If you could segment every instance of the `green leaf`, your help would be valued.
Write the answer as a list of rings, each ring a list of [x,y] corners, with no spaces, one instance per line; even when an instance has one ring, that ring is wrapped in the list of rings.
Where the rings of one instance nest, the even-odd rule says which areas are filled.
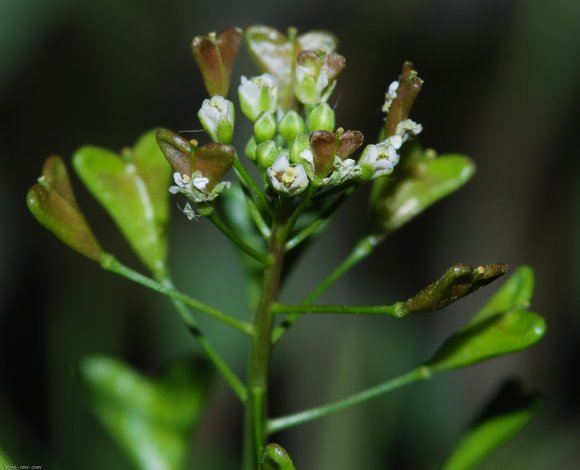
[[[207,398],[210,379],[210,369],[207,363],[198,360],[184,359],[172,363],[159,378],[154,380],[146,378],[127,365],[115,359],[102,356],[95,356],[83,359],[79,369],[81,382],[91,407],[104,426],[137,468],[145,470],[159,469],[176,470],[183,467],[194,427],[200,416]]]
[[[454,154],[443,155],[435,157],[432,151],[424,151],[417,146],[409,150],[409,154],[405,156],[393,175],[383,178],[377,178],[374,183],[371,199],[371,231],[378,234],[387,234],[396,230],[411,220],[437,201],[451,194],[465,184],[473,175],[475,171],[475,165],[468,157]]]
[[[504,274],[507,270],[507,265],[500,263],[495,263],[484,266],[480,266],[476,268],[463,264],[458,264],[451,267],[446,271],[442,277],[422,290],[404,303],[403,308],[405,312],[409,313],[435,311],[443,308],[467,295],[492,282]]]
[[[263,25],[252,25],[245,29],[245,38],[248,51],[261,72],[269,73],[277,77],[279,104],[285,112],[292,109],[295,103],[293,88],[293,75],[296,58],[300,50],[310,50],[325,49],[327,53],[333,52],[338,44],[337,38],[331,33],[324,31],[312,31],[296,36],[297,32],[294,28],[290,28],[287,35],[271,27]]]
[[[262,460],[260,470],[297,470],[286,450],[276,443],[271,443],[266,446]]]
[[[81,254],[95,261],[99,262],[104,254],[102,249],[92,232],[76,201],[65,165],[61,158],[56,156],[51,156],[45,162],[42,175],[37,182],[29,191],[27,195],[27,205],[29,210],[38,221],[64,243]]]
[[[514,436],[537,415],[543,405],[543,398],[537,394],[525,394],[519,381],[511,380],[503,384],[501,388],[476,419],[461,439],[457,446],[442,466],[442,470],[467,470],[475,467],[498,447]]]
[[[472,319],[467,326],[472,325],[495,315],[515,309],[525,309],[529,308],[534,288],[534,272],[529,266],[521,266],[514,272],[501,288]]]
[[[167,253],[166,240],[166,227],[168,220],[168,189],[171,170],[155,140],[155,132],[151,131],[140,138],[133,150],[127,150],[120,155],[106,149],[90,146],[83,147],[76,152],[73,158],[74,167],[88,189],[111,216],[136,253],[148,268],[159,278],[165,274]]]
[[[530,347],[544,336],[546,328],[544,319],[536,313],[516,309],[506,313],[496,315],[474,324],[470,324],[453,335],[446,341],[426,365],[431,371],[435,372],[468,366],[495,357],[512,353]]]
[[[6,468],[14,466],[13,462],[12,462],[8,456],[0,446],[0,467],[2,468]]]

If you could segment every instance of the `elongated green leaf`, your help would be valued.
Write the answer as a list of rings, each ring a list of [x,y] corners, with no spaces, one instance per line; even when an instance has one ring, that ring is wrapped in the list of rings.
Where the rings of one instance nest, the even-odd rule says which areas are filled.
[[[443,470],[467,470],[476,467],[479,463],[500,446],[514,436],[538,414],[543,404],[543,398],[537,394],[525,394],[517,381],[512,380],[503,384],[498,392],[474,421],[450,456],[446,460],[442,467]]]
[[[73,164],[81,179],[93,195],[111,216],[136,253],[150,270],[157,275],[164,275],[167,254],[166,241],[166,227],[168,219],[168,189],[171,170],[155,140],[155,134],[152,130],[140,139],[133,150],[128,150],[120,155],[105,149],[89,146],[78,149],[73,158]]]
[[[509,354],[529,347],[541,339],[545,333],[546,328],[544,319],[538,314],[522,310],[513,310],[506,313],[496,315],[469,326],[457,332],[446,341],[426,365],[434,372],[468,366],[498,356]]]
[[[46,161],[39,182],[30,189],[27,195],[27,204],[30,211],[38,221],[42,225],[68,246],[85,256],[95,261],[99,262],[104,253],[93,234],[76,201],[65,165],[61,158],[56,156],[51,156]]]
[[[182,468],[193,429],[199,418],[207,397],[210,378],[209,368],[205,362],[190,360],[181,360],[171,364],[160,378],[153,380],[145,377],[120,361],[106,357],[97,356],[84,359],[80,366],[80,379],[92,409],[108,431],[137,468],[145,470],[163,469],[174,470]]]
[[[14,465],[8,456],[2,448],[0,446],[0,468],[10,468],[14,466]],[[16,467],[15,467],[13,468],[18,468]]]
[[[423,152],[418,146],[413,148],[391,177],[387,178],[378,178],[374,183],[371,199],[372,214],[371,219],[371,231],[382,234],[393,232],[411,220],[437,201],[451,194],[465,184],[473,175],[475,171],[475,165],[468,157],[454,154],[441,155],[436,157],[428,152]]]
[[[525,309],[529,308],[534,288],[534,272],[529,266],[521,266],[515,270],[508,280],[504,283],[502,287],[472,319],[467,326],[472,325],[497,314],[506,312],[515,309]]]
[[[276,443],[271,443],[266,446],[261,465],[259,470],[297,470],[286,450]]]

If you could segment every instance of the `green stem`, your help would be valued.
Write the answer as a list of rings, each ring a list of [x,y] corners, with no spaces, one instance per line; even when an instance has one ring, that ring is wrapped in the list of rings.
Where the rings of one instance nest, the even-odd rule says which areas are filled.
[[[379,396],[410,384],[428,379],[432,377],[432,373],[427,367],[423,366],[416,369],[402,376],[382,383],[378,385],[334,402],[297,413],[270,420],[268,424],[268,434],[270,434],[314,420],[329,415]]]
[[[171,299],[174,306],[190,332],[196,339],[201,348],[205,353],[208,358],[220,373],[224,379],[242,402],[246,402],[247,392],[246,388],[242,382],[212,345],[208,338],[203,335],[195,318],[190,313],[184,303],[175,299]]]
[[[261,263],[265,265],[271,264],[271,258],[265,254],[247,244],[237,236],[238,235],[213,212],[206,217],[222,232],[222,233],[247,254]]]
[[[239,158],[235,157],[233,165],[238,176],[244,183],[250,192],[250,193],[256,202],[259,208],[269,210],[270,205],[269,204],[264,193],[257,184],[241,163]]]
[[[366,314],[389,315],[396,317],[404,317],[407,313],[404,306],[404,302],[397,302],[391,305],[369,306],[335,305],[295,305],[273,304],[272,311],[277,314],[291,313],[312,314]]]
[[[322,210],[318,217],[310,224],[288,241],[286,245],[286,250],[289,251],[297,246],[312,235],[321,230],[328,221],[328,220],[342,205],[352,194],[355,188],[356,187],[352,186],[343,191],[329,206]]]
[[[315,192],[317,188],[312,184],[310,184],[305,195],[302,200],[295,209],[289,218],[283,230],[283,234],[282,235],[285,240],[288,237],[301,214],[307,209],[311,202]]]
[[[258,229],[262,236],[265,240],[269,240],[271,234],[271,230],[264,220],[260,211],[254,201],[250,197],[246,197],[245,199],[248,207],[248,211],[255,225]]]
[[[115,273],[157,292],[184,303],[185,304],[200,312],[204,313],[229,325],[248,335],[253,335],[253,327],[249,323],[235,318],[213,307],[203,303],[184,294],[167,285],[161,283],[141,274],[122,264],[111,255],[107,255],[101,260],[101,265],[104,269]],[[188,317],[193,318],[190,312],[186,312]]]
[[[350,255],[326,278],[306,297],[303,303],[305,305],[311,305],[330,287],[347,272],[353,267],[371,254],[375,247],[383,240],[372,235],[369,235],[358,241]],[[274,343],[276,343],[293,324],[303,315],[299,313],[295,313],[289,315],[279,326],[274,329],[273,336]]]
[[[277,298],[284,255],[284,239],[282,235],[283,227],[275,220],[269,246],[269,254],[274,260],[273,264],[265,268],[263,277],[261,298],[253,322],[254,335],[252,339],[248,371],[248,396],[245,407],[244,436],[244,468],[248,470],[257,468],[266,442],[267,402],[270,360],[272,345],[271,340],[274,316],[272,306]]]

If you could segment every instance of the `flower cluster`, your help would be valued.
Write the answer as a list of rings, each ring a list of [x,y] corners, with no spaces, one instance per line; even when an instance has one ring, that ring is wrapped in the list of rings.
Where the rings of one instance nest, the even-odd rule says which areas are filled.
[[[366,146],[358,159],[354,154],[362,146],[364,138],[360,131],[337,128],[335,112],[327,102],[336,85],[336,79],[345,67],[346,59],[334,51],[336,40],[322,33],[308,33],[299,36],[290,50],[290,40],[279,33],[272,44],[266,44],[268,35],[260,34],[257,42],[248,39],[250,51],[263,73],[249,78],[242,75],[237,95],[242,113],[252,123],[253,131],[245,147],[245,154],[260,170],[270,191],[281,196],[290,197],[300,195],[312,184],[314,188],[364,182],[392,173],[399,160],[399,151],[406,140],[422,131],[421,126],[407,118],[398,120],[396,127],[380,142]],[[235,106],[226,97],[230,76],[223,73],[224,68],[231,70],[233,56],[240,42],[239,29],[194,39],[194,55],[201,69],[210,97],[204,101],[197,116],[214,145],[230,146],[234,138]],[[178,140],[181,154],[188,155],[189,165],[185,172],[176,169],[175,159],[168,155],[168,142],[161,146],[176,171],[174,175],[175,185],[170,188],[171,193],[183,193],[192,203],[208,203],[217,197],[229,184],[213,180],[203,169],[196,166],[199,150],[187,148],[180,137],[172,135],[172,152]],[[393,81],[388,88],[383,109],[387,115],[403,87],[399,81]],[[237,155],[232,146],[226,153],[229,157],[223,161],[229,163],[220,174],[221,179]]]

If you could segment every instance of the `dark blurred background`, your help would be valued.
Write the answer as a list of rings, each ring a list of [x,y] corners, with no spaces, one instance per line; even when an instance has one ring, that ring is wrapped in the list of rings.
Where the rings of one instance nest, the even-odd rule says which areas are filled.
[[[85,143],[116,149],[132,144],[142,132],[158,125],[176,130],[200,128],[195,116],[205,93],[189,49],[192,36],[260,22],[280,28],[327,29],[337,34],[348,63],[336,91],[338,124],[374,136],[382,118],[380,110],[387,85],[397,77],[403,60],[413,60],[426,84],[412,115],[425,126],[420,142],[441,152],[470,154],[479,168],[473,182],[402,229],[323,297],[327,302],[382,303],[408,296],[458,261],[476,265],[503,260],[512,267],[525,263],[537,270],[537,289],[532,309],[547,316],[548,336],[532,350],[447,375],[277,436],[302,469],[419,469],[436,467],[477,410],[505,377],[520,376],[530,390],[542,390],[548,406],[526,431],[487,462],[483,468],[569,469],[580,467],[579,357],[580,173],[578,121],[580,117],[580,3],[574,0],[480,1],[441,0],[242,2],[210,2],[142,0],[0,0],[0,214],[0,444],[19,465],[40,465],[48,469],[123,469],[129,466],[88,409],[76,385],[74,367],[82,356],[95,353],[112,354],[149,373],[175,355],[198,349],[165,300],[110,274],[66,248],[37,224],[25,209],[25,193],[40,173],[43,160],[52,153],[67,158]],[[456,328],[466,321],[498,286],[493,285],[441,313],[404,319],[327,316],[302,320],[275,350],[272,409],[278,415],[333,399],[404,372],[428,356]],[[184,291],[227,310],[246,313],[241,274],[233,249],[205,222],[188,222],[178,211],[172,199],[171,262],[177,283]],[[191,468],[225,469],[238,468],[242,410],[218,376],[215,391],[192,446]],[[300,299],[347,254],[362,229],[369,190],[363,190],[348,204],[298,267],[283,295],[287,299]],[[76,195],[103,245],[129,264],[142,269],[107,216],[75,179]],[[208,320],[202,324],[240,375],[244,376],[245,339]],[[256,73],[244,50],[237,59],[233,82],[235,91],[240,75]]]

